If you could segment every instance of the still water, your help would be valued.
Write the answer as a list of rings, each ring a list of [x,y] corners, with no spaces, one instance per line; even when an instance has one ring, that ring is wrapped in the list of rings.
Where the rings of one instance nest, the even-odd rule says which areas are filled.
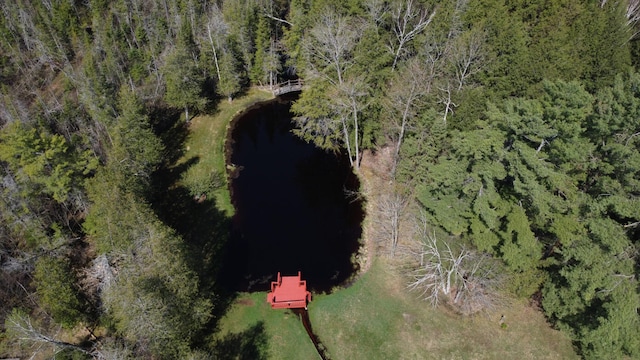
[[[359,184],[346,157],[326,152],[297,138],[291,131],[293,126],[290,102],[272,101],[254,107],[235,120],[228,134],[227,155],[232,201],[235,207],[231,236],[223,277],[234,290],[251,291],[265,291],[279,270],[284,275],[295,275],[300,270],[311,290],[325,292],[349,279],[357,269],[353,262],[362,231],[363,203],[346,194],[359,188]]]

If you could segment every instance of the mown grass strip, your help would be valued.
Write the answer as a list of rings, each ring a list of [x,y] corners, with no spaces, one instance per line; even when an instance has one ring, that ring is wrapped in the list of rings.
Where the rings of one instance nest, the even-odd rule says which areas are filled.
[[[182,182],[185,186],[191,189],[195,196],[202,194],[214,197],[218,208],[230,216],[234,213],[226,181],[225,156],[225,141],[229,124],[235,116],[252,105],[267,100],[274,98],[271,92],[251,88],[246,95],[231,102],[221,101],[215,113],[197,116],[190,121],[189,128],[189,136],[186,143],[186,150],[181,163],[197,157],[197,163],[190,167],[183,177]],[[209,185],[212,181],[216,183],[214,187]]]

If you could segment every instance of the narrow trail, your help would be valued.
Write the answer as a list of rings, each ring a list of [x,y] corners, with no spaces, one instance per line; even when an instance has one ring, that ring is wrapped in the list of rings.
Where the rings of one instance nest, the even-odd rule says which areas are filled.
[[[320,341],[318,337],[313,333],[310,320],[307,309],[299,309],[292,309],[294,313],[298,315],[304,326],[320,357],[324,360],[330,360],[330,357],[324,345]]]

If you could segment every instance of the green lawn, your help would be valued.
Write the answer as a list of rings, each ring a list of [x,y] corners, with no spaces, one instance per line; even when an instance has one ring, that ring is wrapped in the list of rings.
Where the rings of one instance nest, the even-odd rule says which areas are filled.
[[[212,343],[217,350],[220,358],[269,359],[318,359],[319,357],[301,322],[296,315],[289,310],[273,310],[267,302],[265,292],[259,292],[250,294],[242,293],[236,300],[220,323],[220,331],[214,335]],[[224,343],[230,339],[233,341],[236,337],[241,337],[249,342],[227,348]],[[259,333],[258,337],[254,333]]]
[[[189,125],[189,137],[186,143],[186,150],[181,162],[197,157],[198,161],[194,165],[190,166],[183,177],[182,183],[196,193],[204,193],[208,196],[214,196],[218,207],[230,216],[233,210],[225,181],[225,164],[224,151],[226,134],[230,121],[242,111],[252,105],[266,100],[273,99],[273,93],[256,89],[250,89],[246,95],[231,102],[221,101],[215,114],[198,116],[192,119]],[[202,185],[209,182],[215,176],[222,186],[208,187]],[[201,192],[195,189],[202,189]]]
[[[495,313],[465,317],[451,313],[444,309],[435,309],[406,291],[402,282],[383,260],[377,259],[369,271],[350,287],[331,294],[315,296],[309,307],[309,314],[314,331],[327,349],[332,359],[569,359],[577,359],[569,340],[565,335],[549,327],[541,313],[521,302],[515,302]],[[264,324],[264,350],[261,354],[271,359],[317,359],[314,348],[300,321],[289,311],[271,310],[265,300],[266,292],[250,294],[242,294],[220,323],[221,331],[216,338],[249,332],[256,324]],[[499,321],[502,314],[506,317],[507,329],[501,328]]]
[[[465,317],[440,309],[435,309],[429,304],[416,298],[416,294],[407,291],[403,281],[384,260],[377,259],[369,271],[365,274],[351,287],[330,295],[318,296],[309,308],[314,330],[335,359],[545,359],[566,359],[577,358],[568,338],[558,331],[550,329],[543,315],[521,302],[515,302],[495,313]],[[501,328],[499,321],[502,314],[506,317],[507,329]]]

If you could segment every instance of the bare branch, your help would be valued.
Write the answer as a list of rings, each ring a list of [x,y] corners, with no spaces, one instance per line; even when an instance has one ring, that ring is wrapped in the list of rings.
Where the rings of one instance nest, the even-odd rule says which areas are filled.
[[[284,19],[279,18],[272,15],[266,11],[266,8],[263,13],[264,16],[273,20],[284,23],[290,26],[294,26],[292,25],[294,24]]]
[[[429,13],[427,10],[414,8],[412,0],[407,0],[399,3],[397,8],[391,12],[393,23],[393,30],[396,36],[397,44],[392,44],[390,49],[394,54],[394,61],[392,67],[393,71],[396,67],[397,63],[406,44],[412,40],[429,25],[436,13],[435,11]]]
[[[387,2],[383,0],[365,0],[364,5],[368,12],[369,17],[373,20],[376,25],[380,25],[382,22],[386,14],[389,11]]]
[[[7,331],[11,338],[16,341],[27,343],[31,343],[39,345],[49,345],[55,348],[72,349],[89,355],[93,353],[78,345],[59,340],[54,336],[49,335],[44,332],[44,330],[39,328],[34,325],[29,315],[21,311],[15,310],[9,315],[6,321]],[[36,350],[36,354],[41,347],[40,346]]]
[[[425,71],[420,61],[411,59],[409,63],[393,76],[389,87],[387,107],[389,114],[389,118],[393,123],[392,140],[395,144],[391,174],[394,178],[399,159],[400,149],[406,132],[413,124],[418,112],[417,110],[420,104],[420,100],[428,93],[425,76]]]
[[[322,15],[318,22],[310,31],[313,41],[308,42],[308,49],[310,57],[315,61],[311,61],[311,66],[316,67],[313,76],[319,76],[324,78],[335,85],[344,83],[344,77],[345,71],[353,64],[353,56],[352,52],[360,35],[361,29],[351,18],[342,16],[337,14],[333,11],[329,10]],[[319,60],[319,64],[314,64],[314,62]]]
[[[451,86],[448,81],[446,88],[438,88],[441,92],[439,98],[439,103],[443,104],[445,107],[443,114],[443,121],[446,125],[447,121],[448,113],[453,113],[453,109],[458,106],[452,101]]]
[[[455,70],[455,74],[458,84],[457,91],[461,90],[468,78],[477,73],[481,70],[484,64],[485,56],[484,49],[486,34],[475,31],[470,32],[470,33],[460,36],[454,44],[451,52],[452,60]]]
[[[640,225],[640,221],[638,221],[636,222],[624,225],[623,227],[625,228],[638,227],[636,226]]]
[[[478,253],[465,248],[453,249],[448,242],[438,240],[433,232],[428,231],[425,214],[418,219],[418,233],[422,248],[419,253],[419,266],[413,273],[408,288],[419,292],[421,297],[430,302],[433,306],[437,306],[440,302],[447,302],[463,313],[470,314],[485,309],[491,309],[500,300],[500,296],[496,289],[500,286],[501,278],[495,270],[496,264],[488,254]]]
[[[390,257],[394,257],[396,253],[400,236],[400,221],[408,204],[408,197],[396,191],[391,194],[386,194],[382,196],[378,204],[377,222],[379,230],[380,241],[388,244],[389,254]]]

